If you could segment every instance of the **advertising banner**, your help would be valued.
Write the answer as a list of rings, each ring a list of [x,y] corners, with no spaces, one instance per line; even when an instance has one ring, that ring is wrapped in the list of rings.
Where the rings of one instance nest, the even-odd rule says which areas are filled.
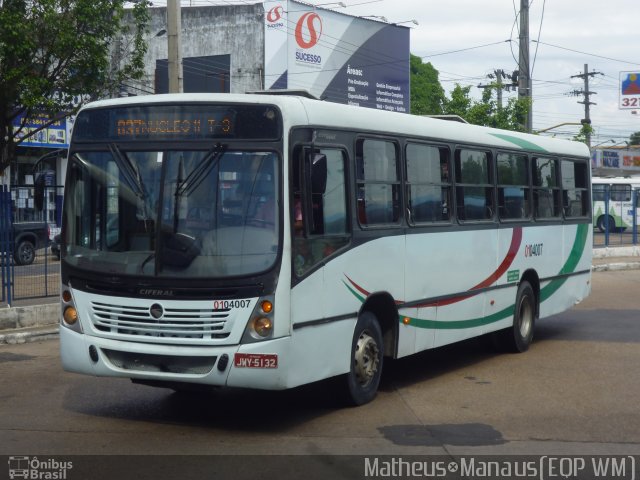
[[[620,84],[619,107],[621,109],[640,109],[640,71],[638,72],[620,72]]]
[[[49,117],[42,115],[35,115],[25,120],[20,116],[14,120],[13,125],[15,131],[24,123],[24,127],[18,136],[24,138],[18,145],[22,147],[66,148],[69,146],[69,129],[67,119],[57,121],[38,131],[38,129],[50,121]],[[32,135],[27,137],[30,133]]]
[[[276,0],[264,0],[265,16],[265,44],[264,48],[265,56],[264,62],[265,68],[265,77],[264,88],[268,90],[271,89],[287,89],[287,49],[288,27],[287,11],[288,7],[286,1]]]
[[[592,152],[592,168],[609,168],[625,170],[629,173],[640,173],[640,150],[624,149],[599,149]]]
[[[406,113],[410,110],[409,62],[410,52],[409,28],[351,16],[289,0],[285,2],[265,2],[265,88],[303,89],[322,99],[334,102]],[[286,42],[286,68],[282,63],[282,41]],[[286,37],[274,35],[286,31]],[[279,22],[283,27],[274,27]],[[271,54],[277,50],[276,58]],[[279,11],[280,6],[286,17]]]

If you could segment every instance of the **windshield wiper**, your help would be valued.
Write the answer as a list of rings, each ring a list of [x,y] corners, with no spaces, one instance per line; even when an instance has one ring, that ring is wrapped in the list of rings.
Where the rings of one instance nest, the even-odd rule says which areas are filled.
[[[139,170],[134,167],[130,160],[118,147],[115,143],[109,144],[109,148],[121,171],[126,182],[138,197],[144,200],[147,196],[142,179],[140,175]]]
[[[219,143],[209,151],[185,179],[179,182],[176,186],[175,196],[178,197],[191,195],[205,179],[227,150],[228,146]]]

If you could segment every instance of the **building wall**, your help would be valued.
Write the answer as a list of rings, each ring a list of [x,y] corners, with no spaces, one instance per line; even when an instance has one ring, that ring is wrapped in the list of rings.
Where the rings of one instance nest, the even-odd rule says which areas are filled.
[[[252,90],[261,90],[263,85],[264,41],[264,10],[262,2],[251,5],[242,5],[182,7],[181,12],[182,27],[181,34],[182,58],[222,55],[230,55],[230,93],[242,93]],[[142,81],[128,81],[119,92],[114,92],[114,96],[138,95],[155,93],[155,79],[156,59],[168,59],[167,34],[157,35],[160,31],[167,29],[166,8],[150,8],[151,17],[149,29],[148,49],[145,59],[145,74]],[[118,40],[121,49],[132,48],[126,37]]]

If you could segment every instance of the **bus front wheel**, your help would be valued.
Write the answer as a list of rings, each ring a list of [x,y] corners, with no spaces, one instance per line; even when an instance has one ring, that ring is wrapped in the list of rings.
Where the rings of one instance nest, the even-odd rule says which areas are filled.
[[[381,377],[383,362],[383,340],[380,325],[375,315],[370,312],[365,312],[358,318],[352,342],[349,373],[346,374],[346,401],[352,405],[362,405],[373,400],[376,396]]]
[[[512,326],[506,329],[495,333],[496,342],[499,348],[505,351],[517,353],[527,351],[533,339],[534,329],[538,314],[537,301],[534,291],[531,285],[528,281],[522,281],[518,287],[514,309],[513,322]]]

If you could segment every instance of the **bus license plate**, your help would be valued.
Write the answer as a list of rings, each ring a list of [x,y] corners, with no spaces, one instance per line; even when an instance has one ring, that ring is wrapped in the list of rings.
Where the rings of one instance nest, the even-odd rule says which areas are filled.
[[[235,353],[234,358],[234,366],[240,368],[277,368],[278,364],[278,359],[277,354],[257,354]]]

